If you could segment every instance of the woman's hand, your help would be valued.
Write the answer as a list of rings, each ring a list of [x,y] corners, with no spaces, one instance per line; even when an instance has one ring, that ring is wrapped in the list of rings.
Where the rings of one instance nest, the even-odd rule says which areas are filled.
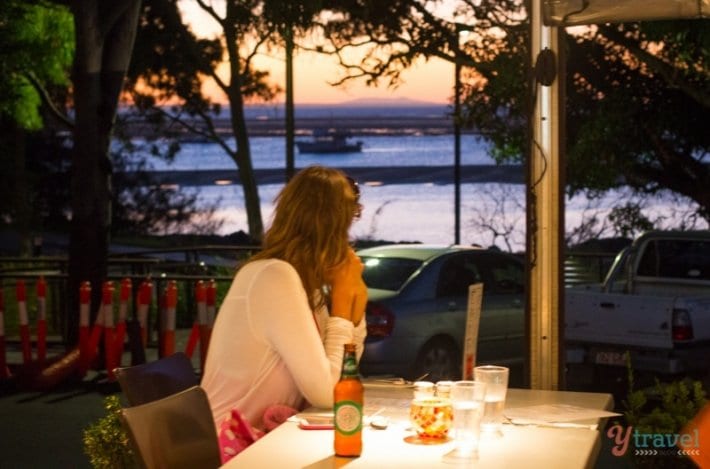
[[[368,299],[367,292],[367,288],[364,282],[360,276],[360,281],[358,286],[356,288],[355,294],[352,305],[352,322],[356,327],[365,316],[366,307]]]
[[[359,258],[351,248],[345,261],[334,269],[331,278],[331,316],[342,317],[351,321],[356,325],[363,319],[365,312],[365,308],[367,301],[367,289],[362,277],[362,273],[364,266]]]

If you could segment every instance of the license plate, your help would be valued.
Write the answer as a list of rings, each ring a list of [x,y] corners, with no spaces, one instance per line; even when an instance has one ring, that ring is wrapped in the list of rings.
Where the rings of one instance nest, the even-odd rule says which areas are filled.
[[[599,364],[619,366],[626,366],[626,357],[624,353],[616,352],[611,352],[601,351],[596,353],[595,359],[595,363]]]

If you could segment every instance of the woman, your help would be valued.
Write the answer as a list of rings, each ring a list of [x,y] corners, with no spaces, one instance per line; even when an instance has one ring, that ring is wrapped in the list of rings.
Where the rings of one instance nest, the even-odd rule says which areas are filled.
[[[367,293],[362,277],[362,264],[349,245],[348,230],[361,211],[358,186],[340,171],[313,165],[301,171],[278,194],[271,227],[264,236],[263,249],[239,270],[219,310],[212,334],[202,384],[209,397],[215,421],[218,429],[235,407],[255,429],[264,429],[263,412],[277,404],[299,409],[306,403],[318,407],[332,407],[333,387],[339,378],[344,343],[357,342],[359,355],[366,334],[364,316]]]

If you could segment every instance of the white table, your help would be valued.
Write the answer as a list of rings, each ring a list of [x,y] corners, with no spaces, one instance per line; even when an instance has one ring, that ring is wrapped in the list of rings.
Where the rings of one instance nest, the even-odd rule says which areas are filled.
[[[366,386],[366,414],[385,407],[380,414],[391,418],[387,430],[379,430],[366,426],[363,431],[363,454],[358,458],[340,458],[333,454],[333,430],[302,430],[293,422],[286,422],[251,446],[224,465],[225,469],[243,468],[247,469],[332,468],[420,468],[425,469],[458,467],[442,462],[442,456],[452,448],[452,442],[435,445],[418,445],[405,442],[403,438],[412,434],[408,421],[408,408],[413,390],[400,386]],[[479,449],[479,460],[470,467],[481,468],[568,469],[594,467],[601,443],[599,430],[587,428],[564,428],[521,426],[506,424],[503,428],[504,438],[492,439],[482,438]],[[600,410],[612,410],[613,400],[610,394],[509,389],[505,409],[547,404],[565,404]],[[582,423],[597,424],[601,421],[591,420]]]

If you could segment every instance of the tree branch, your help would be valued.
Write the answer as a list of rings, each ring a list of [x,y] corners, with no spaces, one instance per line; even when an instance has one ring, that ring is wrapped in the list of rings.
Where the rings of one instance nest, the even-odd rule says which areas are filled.
[[[631,40],[622,33],[607,25],[600,25],[600,30],[605,37],[624,47],[641,61],[645,63],[650,67],[661,75],[669,85],[679,88],[688,96],[706,108],[710,108],[710,95],[702,92],[702,90],[683,79],[677,69],[667,63],[657,56],[640,47],[636,42]]]
[[[69,119],[64,113],[60,111],[52,100],[47,91],[37,78],[36,78],[32,72],[25,72],[24,75],[32,85],[38,93],[42,101],[47,107],[51,114],[55,116],[67,129],[72,130],[74,129],[74,122]]]
[[[212,6],[207,4],[204,0],[196,0],[198,5],[207,13],[219,24],[224,28],[224,19],[219,16],[216,11]]]

